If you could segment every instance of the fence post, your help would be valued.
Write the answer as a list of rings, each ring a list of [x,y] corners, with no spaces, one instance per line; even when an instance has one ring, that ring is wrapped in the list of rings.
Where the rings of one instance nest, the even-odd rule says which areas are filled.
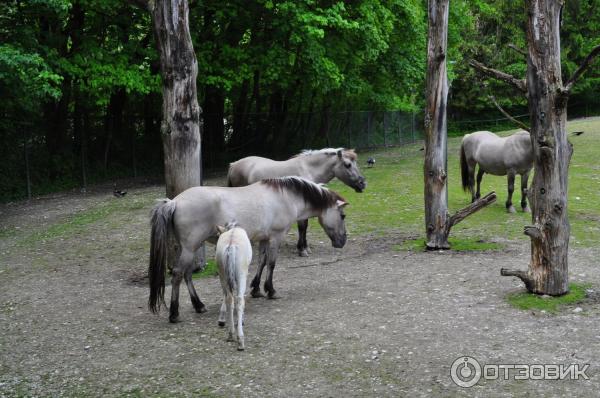
[[[412,140],[413,144],[416,140],[415,133],[415,114],[414,109],[411,113],[411,132]]]
[[[25,159],[26,177],[27,197],[29,201],[31,198],[31,189],[30,168],[29,162],[28,143],[28,133],[24,131],[24,155]],[[25,131],[28,131],[28,128],[26,128]]]
[[[384,143],[384,147],[387,147],[387,125],[386,121],[387,111],[383,111],[383,133]]]

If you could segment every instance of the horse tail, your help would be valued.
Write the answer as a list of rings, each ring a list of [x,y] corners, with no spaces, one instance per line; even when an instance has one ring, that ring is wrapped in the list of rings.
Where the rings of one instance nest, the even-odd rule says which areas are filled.
[[[164,199],[157,205],[153,209],[151,215],[151,239],[150,258],[148,271],[150,291],[148,305],[150,310],[154,313],[159,312],[161,303],[164,305],[165,275],[168,251],[168,246],[169,236],[172,232],[173,222],[173,217],[176,207],[176,202],[168,199]]]
[[[460,165],[461,171],[462,187],[464,191],[471,189],[469,183],[469,169],[467,161],[466,156],[464,145],[464,138],[462,139],[460,150]]]
[[[229,245],[225,250],[224,257],[225,255],[225,271],[227,284],[231,292],[237,292],[237,268],[236,264],[237,252],[237,247],[233,245]]]

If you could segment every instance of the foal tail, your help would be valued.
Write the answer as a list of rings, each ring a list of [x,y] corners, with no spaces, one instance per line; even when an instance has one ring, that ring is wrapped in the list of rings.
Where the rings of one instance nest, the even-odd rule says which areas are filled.
[[[461,171],[462,187],[464,191],[466,191],[470,189],[469,178],[469,170],[464,147],[464,137],[462,143],[461,141],[460,154],[460,165]]]
[[[224,257],[225,255],[225,274],[228,287],[230,291],[234,293],[237,292],[237,268],[236,263],[237,251],[237,247],[234,245],[229,245],[225,250]]]
[[[169,236],[172,230],[173,217],[176,207],[176,201],[165,199],[153,208],[151,215],[151,239],[150,258],[148,271],[150,291],[148,305],[150,310],[154,313],[159,312],[161,303],[164,305],[165,275],[167,259]]]

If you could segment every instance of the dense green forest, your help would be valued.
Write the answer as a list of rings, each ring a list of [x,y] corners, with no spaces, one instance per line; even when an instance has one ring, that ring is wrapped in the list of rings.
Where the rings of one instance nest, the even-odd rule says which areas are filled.
[[[205,167],[219,168],[234,158],[252,153],[282,157],[301,148],[341,144],[327,135],[333,116],[342,112],[396,110],[417,114],[423,108],[427,27],[426,0],[361,0],[349,2],[308,0],[281,1],[265,0],[207,1],[190,0],[190,28],[199,65],[198,84],[199,101],[203,111],[202,152]],[[29,172],[34,194],[84,185],[89,182],[144,175],[162,174],[161,116],[161,90],[158,59],[149,12],[123,0],[9,0],[0,2],[0,155],[3,159],[0,174],[0,196],[3,200],[27,196],[25,175]],[[525,8],[520,0],[452,0],[449,32],[450,121],[498,117],[487,96],[494,93],[503,106],[515,113],[526,113],[526,101],[501,83],[487,83],[468,66],[468,59],[475,59],[518,76],[525,74]],[[563,73],[568,77],[600,38],[600,0],[567,1],[563,13],[562,40]],[[600,68],[592,68],[576,87],[569,111],[577,115],[599,113]]]

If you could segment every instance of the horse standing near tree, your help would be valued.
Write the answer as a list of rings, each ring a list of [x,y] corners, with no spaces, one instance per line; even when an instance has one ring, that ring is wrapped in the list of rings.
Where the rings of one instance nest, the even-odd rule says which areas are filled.
[[[164,301],[165,277],[168,241],[171,236],[177,240],[180,248],[179,257],[172,271],[172,288],[169,320],[177,323],[179,316],[179,288],[181,281],[185,280],[193,306],[198,313],[206,311],[205,306],[199,298],[192,283],[192,274],[194,254],[205,240],[215,244],[217,237],[217,227],[235,219],[239,226],[245,229],[251,241],[259,243],[259,258],[257,272],[251,284],[253,297],[261,297],[260,282],[263,269],[268,264],[267,276],[264,286],[269,298],[276,298],[272,278],[280,244],[295,221],[316,217],[331,241],[333,247],[342,248],[346,242],[345,215],[343,210],[347,203],[339,194],[324,187],[299,177],[268,179],[243,187],[193,187],[183,192],[171,200],[164,199],[153,209],[151,217],[151,243],[149,269],[149,282],[150,286],[149,307],[152,312],[157,312]]]
[[[245,350],[243,327],[246,283],[249,265],[252,258],[252,249],[250,241],[244,229],[237,227],[235,222],[231,222],[225,227],[217,226],[220,235],[216,247],[216,260],[219,270],[220,281],[223,291],[223,298],[218,323],[222,327],[226,325],[226,318],[229,322],[228,341],[233,341],[233,336],[236,330],[236,325],[234,321],[234,312],[237,313],[237,331],[238,351]]]
[[[471,193],[473,201],[480,198],[480,185],[484,173],[500,176],[507,175],[508,181],[508,198],[506,202],[507,212],[514,213],[515,209],[512,203],[512,198],[516,173],[521,175],[521,206],[524,212],[530,212],[527,202],[527,188],[529,174],[533,166],[533,155],[530,134],[526,131],[519,131],[509,137],[500,137],[490,131],[479,131],[463,136],[460,152],[460,163],[463,189]],[[477,176],[477,189],[474,191],[474,180],[475,168],[479,165]]]
[[[295,156],[285,161],[276,161],[266,158],[254,156],[243,158],[230,164],[228,175],[228,186],[232,187],[248,185],[266,178],[273,178],[289,176],[298,176],[317,183],[327,183],[335,177],[359,193],[366,189],[366,181],[359,169],[357,162],[357,156],[354,150],[347,150],[343,148],[327,148],[319,150],[306,150]],[[308,220],[298,220],[299,237],[297,247],[299,255],[305,257],[310,253],[306,238]]]

